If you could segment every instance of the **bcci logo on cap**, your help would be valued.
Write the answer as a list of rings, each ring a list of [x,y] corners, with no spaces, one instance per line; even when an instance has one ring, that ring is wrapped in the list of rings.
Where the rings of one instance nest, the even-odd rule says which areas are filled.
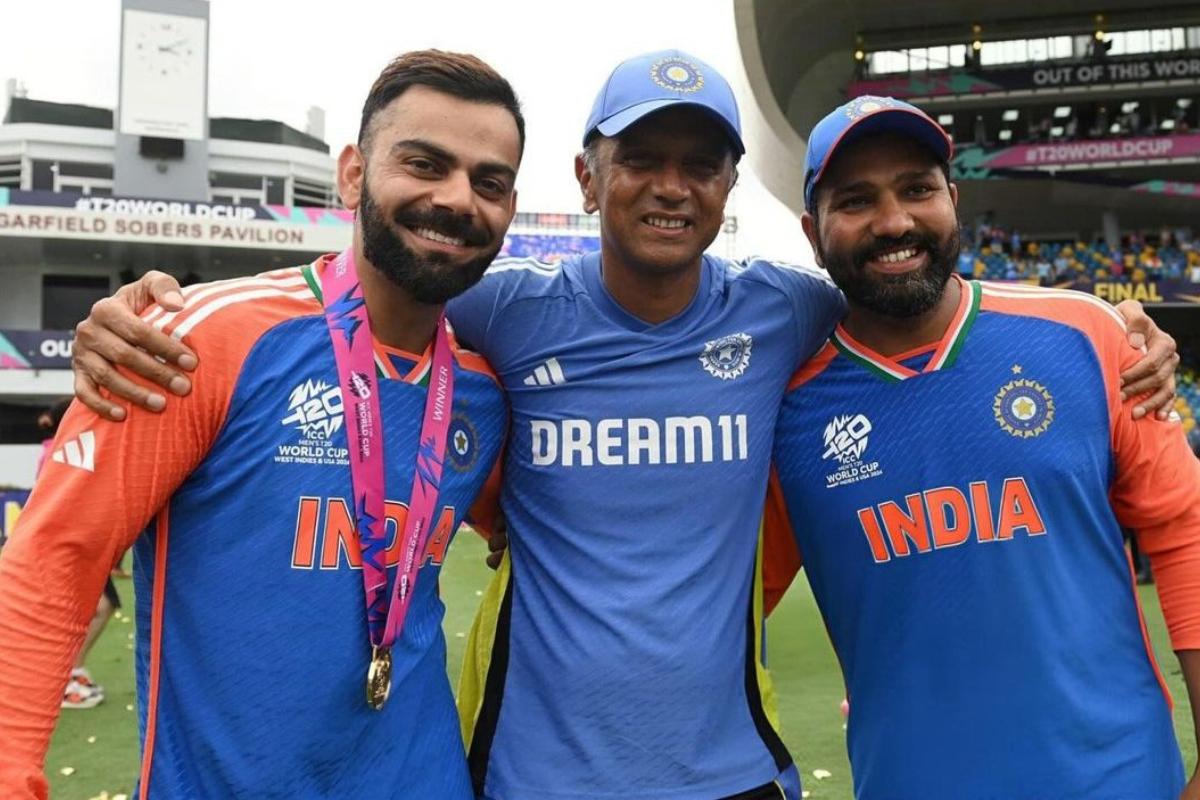
[[[848,118],[853,121],[886,108],[890,108],[896,105],[892,98],[866,95],[857,98],[844,106],[844,110]]]
[[[744,333],[736,333],[706,343],[699,360],[706,371],[711,375],[722,380],[733,380],[745,372],[749,364],[752,347],[752,337]]]
[[[654,63],[650,70],[650,76],[657,85],[665,89],[686,93],[698,92],[704,85],[704,78],[698,67],[693,63],[677,58],[665,58]]]

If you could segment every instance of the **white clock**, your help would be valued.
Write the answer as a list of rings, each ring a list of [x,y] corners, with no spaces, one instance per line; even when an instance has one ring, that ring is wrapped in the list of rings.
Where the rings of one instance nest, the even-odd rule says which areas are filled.
[[[203,139],[206,135],[207,19],[131,9],[124,9],[123,25],[119,131],[124,134],[184,139]]]

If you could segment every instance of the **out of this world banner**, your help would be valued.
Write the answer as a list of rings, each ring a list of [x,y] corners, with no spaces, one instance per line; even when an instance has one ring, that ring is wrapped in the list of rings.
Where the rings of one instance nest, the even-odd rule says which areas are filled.
[[[59,330],[26,330],[0,329],[0,369],[70,369],[72,348],[74,337],[73,331]]]
[[[961,69],[910,73],[851,82],[847,90],[850,98],[866,94],[904,98],[919,98],[955,95],[1003,93],[1013,91],[1042,91],[1095,86],[1115,86],[1148,82],[1192,81],[1200,80],[1200,55],[1193,53],[1182,54],[1177,52],[1143,56],[1109,58],[1102,61],[1074,62],[1043,62],[1013,67],[965,70]]]

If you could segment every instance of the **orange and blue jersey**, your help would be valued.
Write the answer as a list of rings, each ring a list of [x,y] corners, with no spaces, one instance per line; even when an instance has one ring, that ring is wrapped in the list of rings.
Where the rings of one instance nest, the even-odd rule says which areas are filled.
[[[359,545],[354,531],[346,431],[340,391],[316,275],[317,265],[187,288],[182,312],[151,311],[146,319],[202,353],[192,393],[156,415],[133,408],[124,424],[107,421],[77,405],[67,414],[57,438],[58,457],[48,462],[0,562],[0,795],[6,798],[46,797],[42,764],[68,673],[109,570],[128,546],[134,545],[137,604],[136,672],[142,753],[137,798],[472,798],[447,670],[437,575],[450,540],[498,459],[508,416],[499,385],[480,357],[455,347],[455,394],[438,510],[405,626],[393,650],[393,687],[390,702],[377,712],[364,699],[369,656]],[[429,354],[408,354],[376,345],[384,423],[390,567],[396,564],[425,399]]]
[[[1151,558],[1175,649],[1200,649],[1200,469],[1177,423],[1133,418],[1120,397],[1119,373],[1138,359],[1113,308],[1081,293],[955,280],[961,297],[956,316],[940,342],[887,358],[858,342],[843,328],[792,380],[778,420],[767,522],[766,578],[773,601],[802,562],[843,671],[850,703],[848,743],[857,797],[932,800],[1015,798],[1176,800],[1185,780],[1165,686],[1148,644],[1121,532],[1128,527]]]

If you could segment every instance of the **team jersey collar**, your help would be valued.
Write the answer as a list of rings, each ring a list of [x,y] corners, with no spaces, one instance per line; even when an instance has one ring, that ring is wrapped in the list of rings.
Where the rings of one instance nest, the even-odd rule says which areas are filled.
[[[904,365],[898,358],[883,356],[856,340],[839,323],[831,338],[832,345],[843,355],[884,380],[897,382],[925,373],[929,373],[951,367],[958,357],[966,338],[978,315],[982,292],[980,285],[977,281],[966,281],[954,274],[952,280],[958,281],[961,289],[958,308],[942,338],[936,344],[936,349],[920,373]]]
[[[708,256],[702,256],[700,279],[695,294],[689,304],[675,316],[658,323],[648,323],[625,310],[611,295],[603,281],[600,251],[585,253],[579,260],[581,278],[594,305],[604,316],[621,327],[634,332],[651,332],[655,334],[667,334],[690,325],[694,318],[704,313],[709,295],[713,290],[713,266]]]
[[[427,386],[431,369],[432,341],[422,354],[418,355],[385,345],[373,339],[373,347],[377,376],[422,386]],[[323,298],[318,271],[324,268],[334,255],[323,255],[311,264],[303,266],[301,270],[308,286],[319,303],[323,303]]]

